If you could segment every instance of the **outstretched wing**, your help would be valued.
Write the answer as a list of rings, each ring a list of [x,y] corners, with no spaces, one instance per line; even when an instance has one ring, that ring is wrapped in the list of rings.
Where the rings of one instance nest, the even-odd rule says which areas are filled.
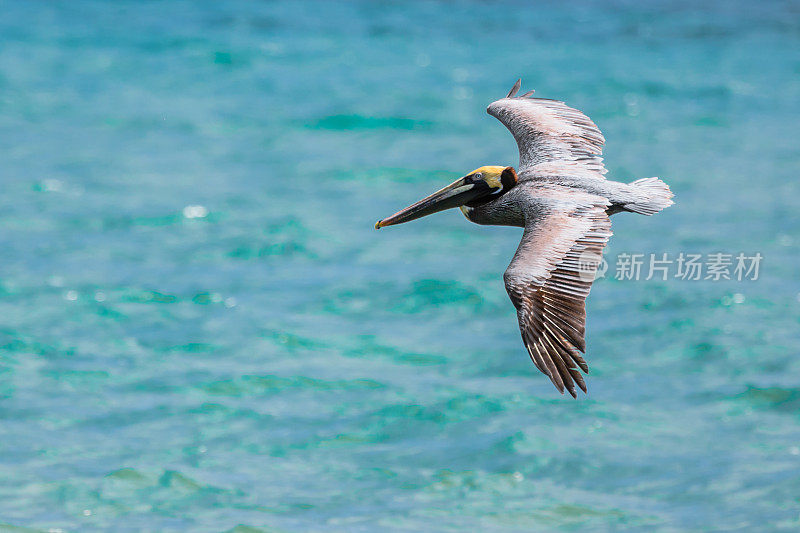
[[[608,200],[591,194],[562,190],[558,186],[542,190],[537,188],[536,198],[541,216],[527,224],[520,244],[504,276],[507,291],[517,310],[519,325],[523,340],[532,360],[539,370],[548,376],[563,395],[565,387],[575,398],[575,383],[586,393],[586,386],[578,368],[588,373],[588,367],[581,354],[585,349],[585,302],[601,258],[602,250],[612,233],[610,221],[606,213]]]
[[[520,97],[515,96],[520,84],[519,79],[507,97],[488,105],[487,112],[501,121],[512,133],[519,147],[520,162],[517,170],[522,180],[526,175],[569,175],[602,179],[606,171],[600,158],[605,140],[596,124],[580,111],[569,107],[560,101],[532,97],[533,90]]]

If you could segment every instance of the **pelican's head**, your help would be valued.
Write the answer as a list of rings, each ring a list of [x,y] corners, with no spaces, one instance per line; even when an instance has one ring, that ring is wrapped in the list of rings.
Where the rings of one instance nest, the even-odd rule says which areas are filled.
[[[387,218],[378,221],[375,225],[376,230],[386,226],[403,223],[450,208],[465,206],[474,207],[497,198],[515,186],[517,182],[517,176],[515,170],[511,167],[497,166],[482,166],[444,188]]]

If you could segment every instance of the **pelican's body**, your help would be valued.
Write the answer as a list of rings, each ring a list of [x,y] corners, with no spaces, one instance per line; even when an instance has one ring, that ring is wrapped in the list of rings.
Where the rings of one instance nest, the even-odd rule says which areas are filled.
[[[562,393],[566,390],[576,397],[575,383],[585,392],[586,386],[578,368],[587,373],[588,368],[581,354],[584,350],[585,299],[589,292],[604,247],[611,235],[609,215],[623,211],[651,215],[672,204],[672,194],[666,184],[656,178],[645,178],[629,184],[606,180],[601,155],[604,138],[595,124],[582,113],[558,101],[516,96],[520,83],[519,79],[508,96],[491,104],[486,111],[500,120],[513,134],[520,150],[520,162],[516,170],[509,166],[483,166],[445,188],[376,224],[376,228],[402,223],[448,208],[459,207],[468,220],[478,224],[516,226],[525,228],[520,245],[504,276],[507,291],[517,311],[522,338],[534,364],[549,377]]]

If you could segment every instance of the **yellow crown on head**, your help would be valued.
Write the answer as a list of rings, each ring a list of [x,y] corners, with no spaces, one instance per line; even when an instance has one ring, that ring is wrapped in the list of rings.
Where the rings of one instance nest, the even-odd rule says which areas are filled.
[[[479,173],[482,175],[482,179],[490,186],[493,188],[502,188],[501,177],[502,173],[506,166],[488,165],[477,168],[468,175],[473,175]]]

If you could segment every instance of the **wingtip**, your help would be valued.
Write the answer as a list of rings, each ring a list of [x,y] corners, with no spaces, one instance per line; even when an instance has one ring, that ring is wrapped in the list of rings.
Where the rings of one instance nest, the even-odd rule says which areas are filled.
[[[575,390],[573,389],[575,388],[570,388],[572,389],[568,389],[568,390],[570,394],[573,398],[573,399],[577,399],[577,395]]]
[[[557,374],[553,375],[549,375],[548,377],[550,377],[551,381],[558,391],[563,395],[564,395],[566,388],[562,381],[561,380],[561,376]]]
[[[514,85],[507,95],[506,98],[510,98],[514,97],[519,90],[521,86],[521,78],[518,78]]]

